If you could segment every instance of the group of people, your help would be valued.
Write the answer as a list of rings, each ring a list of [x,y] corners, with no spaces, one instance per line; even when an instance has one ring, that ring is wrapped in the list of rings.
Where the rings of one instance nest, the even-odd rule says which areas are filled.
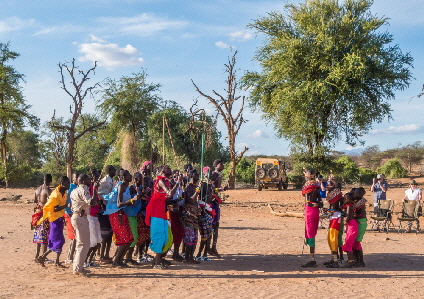
[[[315,259],[315,239],[319,225],[320,219],[320,211],[323,207],[323,197],[330,204],[327,212],[331,215],[329,219],[328,242],[332,257],[323,264],[330,268],[342,268],[364,267],[363,249],[361,244],[366,230],[367,224],[366,205],[367,201],[364,197],[366,192],[363,187],[355,188],[344,194],[342,193],[340,184],[335,181],[333,176],[329,177],[328,181],[324,184],[322,176],[317,175],[314,170],[309,169],[304,172],[306,182],[302,189],[302,194],[305,199],[304,209],[305,227],[305,244],[309,246],[310,250],[310,261],[301,266],[305,268],[313,268],[317,267],[317,263]],[[346,251],[348,259],[346,263],[344,262],[343,253]],[[346,225],[346,234],[344,242],[343,240],[343,233]]]
[[[100,171],[91,168],[88,174],[73,173],[72,180],[63,175],[59,180],[59,184],[53,191],[50,187],[53,177],[47,173],[44,177],[44,184],[35,189],[34,212],[32,219],[34,234],[33,242],[37,244],[34,261],[44,267],[47,262],[54,263],[56,267],[65,267],[59,259],[65,242],[64,229],[66,225],[69,248],[66,263],[72,264],[73,274],[87,276],[89,272],[88,268],[99,265],[94,261],[97,254],[101,263],[124,268],[139,264],[151,262],[154,269],[165,269],[172,263],[164,257],[172,250],[172,260],[196,265],[202,261],[211,261],[208,256],[221,257],[217,249],[220,215],[220,193],[228,188],[222,186],[222,171],[224,167],[222,160],[215,160],[213,164],[214,170],[205,166],[200,173],[190,164],[184,165],[184,174],[165,165],[156,168],[152,171],[151,161],[144,162],[139,171],[132,174],[127,170],[121,169],[117,171],[112,165],[106,166],[106,175],[102,179]],[[52,252],[56,253],[55,261],[48,260],[48,255]],[[110,252],[112,243],[117,247],[113,257]],[[194,255],[200,234],[200,243],[198,254]],[[153,256],[148,254],[149,248],[153,252]],[[156,175],[153,179],[152,172]],[[118,180],[113,180],[116,175]]]

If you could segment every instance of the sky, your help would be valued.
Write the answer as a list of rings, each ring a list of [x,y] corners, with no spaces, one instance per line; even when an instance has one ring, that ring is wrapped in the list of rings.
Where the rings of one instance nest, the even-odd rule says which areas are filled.
[[[49,120],[56,109],[56,116],[70,117],[69,108],[71,100],[59,85],[60,78],[58,64],[76,59],[77,65],[83,70],[89,70],[97,60],[96,74],[90,77],[90,85],[102,81],[106,78],[118,79],[139,72],[143,69],[148,73],[148,82],[161,84],[160,94],[163,99],[175,101],[188,109],[196,98],[201,106],[212,114],[214,108],[198,95],[191,82],[192,79],[204,93],[211,95],[213,90],[225,95],[225,78],[224,65],[233,51],[237,50],[237,74],[240,78],[245,71],[260,70],[260,66],[253,59],[255,52],[264,42],[264,36],[248,29],[246,25],[270,12],[283,10],[285,1],[233,0],[186,1],[158,0],[84,0],[60,1],[38,0],[0,0],[0,43],[10,42],[11,49],[22,55],[13,62],[13,66],[26,77],[23,92],[28,104],[32,105],[31,112],[40,118],[42,123]],[[363,139],[366,146],[379,145],[381,150],[403,146],[418,141],[424,141],[424,97],[417,98],[424,84],[424,17],[424,0],[375,0],[371,11],[378,16],[389,18],[389,25],[384,28],[393,35],[394,41],[404,53],[409,52],[414,59],[413,78],[409,87],[396,93],[396,99],[391,101],[393,119],[374,124],[372,129]],[[243,117],[249,121],[243,125],[237,138],[237,150],[249,147],[248,155],[288,155],[290,150],[290,142],[275,136],[272,124],[265,123],[260,113],[247,108]],[[95,112],[95,99],[87,99],[82,112]],[[336,145],[335,150],[359,150],[340,142]],[[217,125],[222,134],[225,145],[226,127],[221,120]],[[248,97],[248,93],[239,93]]]

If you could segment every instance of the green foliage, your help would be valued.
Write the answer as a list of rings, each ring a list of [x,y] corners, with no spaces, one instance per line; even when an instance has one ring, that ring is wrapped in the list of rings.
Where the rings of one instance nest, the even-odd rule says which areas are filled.
[[[360,174],[359,168],[355,162],[348,156],[343,156],[336,160],[334,164],[335,168],[334,168],[333,172],[337,181],[339,181],[343,183],[348,183],[359,182],[359,172]]]
[[[242,79],[244,87],[251,90],[250,103],[253,108],[262,111],[265,119],[273,123],[278,136],[287,138],[295,145],[305,148],[310,157],[326,151],[325,147],[331,147],[344,136],[347,144],[354,145],[369,131],[373,122],[380,122],[391,115],[391,109],[388,101],[394,98],[394,91],[403,89],[408,85],[411,78],[410,68],[412,61],[410,54],[403,54],[397,45],[393,45],[393,36],[381,29],[387,23],[387,19],[378,17],[371,13],[372,0],[308,0],[298,4],[286,4],[284,13],[272,12],[247,26],[266,35],[266,43],[258,50],[254,59],[258,61],[262,68],[262,72],[247,72]]]
[[[406,177],[407,175],[407,170],[405,170],[402,166],[400,162],[397,158],[395,158],[386,162],[383,166],[378,168],[376,172],[381,173],[385,175],[385,177],[393,179],[402,178]]]
[[[177,104],[172,102],[167,105],[168,108],[155,113],[149,118],[148,125],[148,133],[150,138],[154,143],[160,153],[163,154],[163,117],[165,117],[169,127],[169,131],[172,137],[172,143],[168,131],[168,127],[165,125],[165,161],[173,167],[177,167],[174,151],[180,164],[180,169],[187,162],[194,164],[200,164],[201,156],[201,139],[202,127],[196,127],[196,124],[188,124],[190,117],[189,113],[183,108]],[[205,134],[205,150],[204,165],[212,165],[213,161],[219,158],[225,161],[228,155],[220,142],[220,132],[216,129],[216,125],[210,116],[203,115],[201,126],[207,126],[208,130]]]
[[[241,182],[249,184],[255,184],[255,168],[256,166],[255,161],[250,161],[244,157],[240,160],[239,164],[236,167],[236,182]],[[226,162],[224,170],[223,173],[224,178],[228,179],[229,174],[231,165],[230,162]]]
[[[374,146],[369,146],[365,148],[361,155],[361,161],[364,163],[366,167],[371,169],[375,169],[380,166],[381,161],[383,157],[380,153],[379,146],[377,145],[372,145]]]
[[[134,73],[130,76],[123,76],[118,80],[107,78],[103,83],[105,88],[101,91],[102,99],[98,106],[104,118],[110,120],[110,125],[117,133],[122,129],[133,133],[137,133],[140,139],[146,136],[147,132],[147,124],[149,117],[160,109],[163,104],[162,98],[157,94],[161,85],[147,82],[147,73],[143,70],[138,73]]]
[[[412,144],[410,144],[399,149],[396,154],[396,157],[406,165],[410,173],[412,171],[412,167],[415,165],[419,165],[423,159],[424,149],[422,143],[418,141]]]
[[[360,182],[363,183],[368,184],[372,184],[373,178],[375,178],[377,174],[374,170],[370,169],[363,168],[359,168]]]
[[[32,166],[27,164],[28,168],[22,168],[24,163],[17,163],[17,157],[13,161],[9,161],[11,154],[11,149],[7,146],[11,144],[9,138],[11,133],[21,131],[27,126],[37,128],[39,124],[39,119],[35,116],[29,113],[31,106],[27,104],[23,96],[20,83],[24,81],[24,75],[17,72],[13,66],[8,65],[9,61],[16,59],[19,55],[18,53],[11,51],[9,43],[6,44],[0,43],[0,139],[2,172],[0,179],[4,179],[6,186],[20,175],[15,172],[22,172],[22,178],[29,170]],[[14,151],[13,155],[18,156],[20,151]]]

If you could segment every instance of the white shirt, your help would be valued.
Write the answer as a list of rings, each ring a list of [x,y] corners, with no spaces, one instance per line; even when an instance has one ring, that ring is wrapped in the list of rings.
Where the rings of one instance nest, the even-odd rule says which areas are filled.
[[[421,189],[417,188],[414,189],[410,188],[405,191],[405,196],[406,196],[408,200],[419,200],[420,198],[420,194],[422,193]],[[421,201],[420,204],[421,206]]]

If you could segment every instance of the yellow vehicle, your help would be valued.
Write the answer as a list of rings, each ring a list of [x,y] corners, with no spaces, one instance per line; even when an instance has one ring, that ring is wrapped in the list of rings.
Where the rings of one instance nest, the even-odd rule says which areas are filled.
[[[268,187],[276,187],[280,191],[288,188],[288,180],[286,172],[285,162],[277,159],[265,158],[258,158],[256,161],[255,175],[255,179],[258,187],[258,191],[261,191],[263,188],[268,189]]]

